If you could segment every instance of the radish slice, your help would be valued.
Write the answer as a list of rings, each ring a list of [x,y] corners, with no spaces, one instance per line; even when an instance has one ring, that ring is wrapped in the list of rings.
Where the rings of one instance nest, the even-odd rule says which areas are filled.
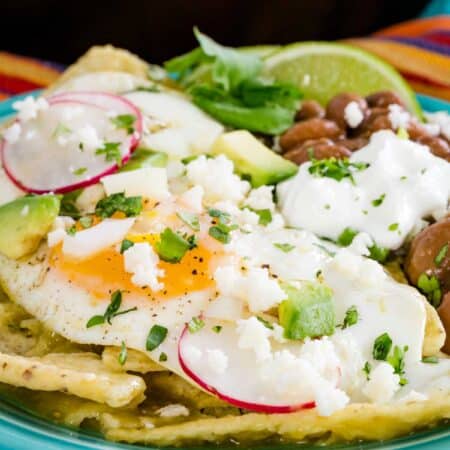
[[[260,371],[261,364],[256,359],[255,352],[251,349],[241,349],[238,345],[239,336],[235,325],[228,323],[222,325],[219,333],[213,330],[216,321],[205,319],[205,326],[200,330],[191,334],[187,326],[182,333],[178,346],[178,356],[180,365],[185,374],[206,391],[215,395],[228,403],[237,407],[264,413],[288,413],[303,409],[314,408],[315,404],[312,393],[308,399],[296,402],[293,395],[294,404],[280,401],[280,396],[270,388]],[[227,362],[226,367],[220,367],[221,358],[223,363],[224,357]],[[298,373],[299,384],[302,382],[302,374]]]
[[[9,142],[3,139],[0,144],[0,149],[3,167],[6,173],[16,186],[25,191],[39,194],[49,192],[64,193],[96,183],[101,178],[116,171],[118,166],[126,162],[142,136],[142,114],[130,101],[112,94],[95,92],[70,92],[56,95],[48,98],[49,108],[40,112],[36,118],[24,122],[16,121],[20,126],[20,138],[13,142]],[[120,127],[113,119],[120,115],[132,116],[132,127]],[[102,147],[104,152],[95,154]],[[111,144],[106,149],[105,144]]]

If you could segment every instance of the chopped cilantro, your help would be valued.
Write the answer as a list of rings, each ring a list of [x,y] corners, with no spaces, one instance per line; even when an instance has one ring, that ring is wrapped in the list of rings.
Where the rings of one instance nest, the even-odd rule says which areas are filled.
[[[168,359],[167,354],[165,352],[161,352],[160,356],[159,357],[159,361],[162,362],[166,362]]]
[[[399,224],[397,223],[393,223],[389,225],[388,230],[390,231],[394,231],[398,230]]]
[[[124,341],[122,341],[121,344],[121,349],[119,354],[118,361],[120,365],[124,365],[127,359],[127,349],[126,345]]]
[[[396,345],[395,344],[393,351],[391,355],[387,357],[387,361],[394,369],[394,373],[402,376],[405,372],[404,367],[405,369],[405,362],[404,360],[406,351],[408,350],[408,346],[405,346],[402,348]]]
[[[336,253],[330,250],[325,246],[321,244],[317,243],[313,243],[316,247],[320,249],[328,255],[328,256],[333,257],[334,257]]]
[[[199,218],[197,214],[186,212],[178,212],[177,215],[179,218],[193,230],[196,231],[200,231],[200,227]]]
[[[83,189],[79,189],[63,195],[61,201],[59,215],[64,216],[68,216],[73,218],[78,219],[81,215],[76,203],[77,198],[81,195]]]
[[[70,128],[63,124],[64,123],[59,122],[56,126],[53,132],[51,137],[54,139],[58,137],[59,136],[73,132],[72,131]]]
[[[391,251],[387,248],[381,247],[376,244],[374,244],[368,248],[369,252],[369,258],[370,258],[381,263],[384,263],[388,257]]]
[[[214,326],[213,325],[212,330],[216,333],[220,333],[222,329],[222,326],[218,325]]]
[[[383,333],[375,339],[373,346],[373,358],[376,360],[381,360],[385,361],[391,349],[392,345],[392,340],[388,333]]]
[[[156,245],[156,250],[162,260],[171,263],[178,263],[183,258],[187,251],[191,250],[196,247],[196,237],[192,236],[185,238],[168,227],[166,227],[164,231],[160,234],[160,238]]]
[[[407,176],[402,176],[401,175],[400,180],[403,181],[407,180]]]
[[[231,236],[230,233],[232,230],[237,228],[237,226],[229,226],[222,224],[219,223],[218,225],[210,227],[208,231],[208,234],[215,239],[224,244],[228,244],[231,240]]]
[[[249,207],[245,207],[254,213],[258,215],[259,219],[259,224],[263,226],[265,226],[272,222],[272,213],[270,209],[254,209]]]
[[[342,326],[342,330],[350,326],[354,325],[358,322],[359,316],[356,306],[351,306],[346,312]]]
[[[366,361],[363,367],[362,371],[365,373],[367,381],[368,380],[370,380],[370,375],[372,368],[371,364],[367,361]]]
[[[373,206],[376,207],[380,206],[383,202],[386,196],[385,192],[378,197],[378,198],[373,200],[372,203]]]
[[[209,216],[218,219],[219,223],[224,224],[228,224],[230,221],[230,214],[226,212],[217,209],[211,208],[208,211]]]
[[[165,339],[168,333],[168,329],[163,326],[154,324],[151,328],[147,337],[146,344],[146,348],[148,351],[152,351],[156,349]]]
[[[117,166],[121,167],[122,163],[122,156],[120,148],[121,142],[105,142],[102,147],[96,150],[95,153],[97,155],[105,155],[105,161],[109,162],[114,161],[116,162]]]
[[[122,293],[120,290],[116,290],[111,294],[111,298],[110,303],[105,311],[104,315],[98,315],[94,316],[87,322],[86,327],[90,328],[97,325],[103,324],[106,322],[110,324],[112,319],[117,316],[125,314],[129,312],[137,310],[137,306],[123,311],[119,311],[122,301]]]
[[[422,358],[422,363],[434,364],[438,364],[439,362],[439,358],[435,356],[427,356]]]
[[[351,162],[346,159],[338,159],[332,156],[331,158],[318,160],[315,159],[311,160],[311,164],[308,170],[310,174],[316,177],[326,177],[335,179],[337,182],[347,178],[354,184],[355,184],[353,173],[367,169],[369,167],[369,163],[359,162]]]
[[[286,253],[288,253],[294,249],[295,247],[294,245],[287,243],[276,243],[272,244],[278,249]]]
[[[274,329],[273,324],[262,317],[258,316],[256,316],[257,320],[263,324],[266,328],[272,330]]]
[[[111,217],[114,213],[119,212],[124,213],[126,217],[134,217],[139,215],[142,209],[142,199],[140,196],[130,197],[125,197],[125,193],[117,193],[109,196],[99,201],[96,206],[95,212],[97,216],[104,218]]]
[[[199,317],[194,317],[189,321],[188,325],[188,329],[190,333],[195,333],[199,331],[205,326],[205,322]]]
[[[134,242],[130,240],[126,239],[124,239],[121,243],[120,249],[120,253],[122,254],[127,250],[133,246],[134,246]]]
[[[123,129],[126,130],[127,134],[132,134],[134,131],[134,124],[136,120],[136,116],[129,114],[121,114],[110,119],[113,124],[119,129]]]
[[[358,231],[353,229],[349,227],[346,227],[341,233],[338,237],[337,241],[336,241],[338,245],[343,246],[347,246],[351,244],[354,238],[358,233]]]
[[[75,235],[77,231],[76,226],[77,225],[73,225],[67,229],[66,232],[68,235],[73,236]]]
[[[427,275],[426,273],[422,273],[419,277],[417,282],[417,286],[421,292],[427,296],[428,300],[433,306],[438,307],[441,301],[442,296],[442,292],[439,280],[435,275]]]
[[[80,176],[84,174],[85,172],[86,174],[87,168],[85,167],[81,167],[73,171],[73,174],[77,176]]]
[[[93,223],[93,219],[92,216],[83,216],[85,217],[81,217],[79,220],[80,225],[85,229],[91,227]]]
[[[448,242],[441,247],[434,260],[435,264],[435,265],[439,267],[446,257],[448,253],[449,246]]]

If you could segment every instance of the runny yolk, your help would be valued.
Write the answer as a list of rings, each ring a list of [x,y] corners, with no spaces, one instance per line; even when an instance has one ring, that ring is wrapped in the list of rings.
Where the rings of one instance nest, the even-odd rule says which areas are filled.
[[[109,298],[111,292],[119,289],[125,292],[135,293],[146,296],[151,299],[162,299],[185,295],[186,293],[210,288],[214,285],[209,267],[214,254],[200,243],[198,247],[187,252],[179,263],[172,264],[161,260],[158,266],[164,270],[164,276],[158,279],[164,284],[164,288],[157,292],[153,292],[147,287],[142,288],[135,285],[131,282],[132,275],[124,270],[124,257],[114,248],[107,249],[90,258],[81,260],[75,260],[68,258],[63,254],[61,245],[55,247],[50,256],[50,265],[64,273],[71,283],[89,290],[90,294],[98,298]],[[154,235],[138,235],[128,238],[136,242],[147,242],[152,244],[159,238]]]

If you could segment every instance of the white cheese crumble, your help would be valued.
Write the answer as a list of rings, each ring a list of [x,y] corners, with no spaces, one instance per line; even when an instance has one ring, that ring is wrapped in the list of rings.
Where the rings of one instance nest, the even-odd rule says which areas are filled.
[[[134,217],[126,219],[106,219],[91,228],[76,232],[74,236],[68,235],[64,237],[62,250],[65,255],[77,259],[82,259],[90,257],[103,250],[123,240],[135,221]]]
[[[386,362],[380,362],[370,374],[370,378],[363,389],[363,392],[372,403],[386,403],[391,400],[400,387],[399,383],[400,379],[399,375],[395,374],[392,366]]]
[[[222,350],[216,349],[209,350],[209,348],[206,352],[206,359],[209,369],[213,372],[220,375],[224,373],[228,367],[228,358],[226,354]]]
[[[263,186],[251,190],[246,200],[245,201],[245,205],[256,210],[269,209],[272,213],[275,209],[275,205],[273,201],[273,186]]]
[[[450,114],[445,111],[441,111],[434,113],[425,113],[425,116],[429,124],[434,124],[439,126],[440,133],[450,141]]]
[[[248,182],[241,180],[239,176],[235,175],[233,171],[234,170],[233,163],[223,155],[220,155],[215,158],[208,158],[204,155],[201,155],[187,165],[187,179],[194,185],[200,185],[204,188],[206,201],[215,202],[221,200],[229,200],[236,203],[241,201],[249,190],[250,186]]]
[[[185,206],[193,212],[197,213],[201,213],[203,210],[203,202],[204,190],[202,186],[197,185],[189,189],[179,196],[179,201]]]
[[[271,335],[271,330],[269,329],[255,317],[251,317],[248,319],[242,319],[237,321],[237,332],[239,336],[238,345],[239,349],[247,349],[254,350],[258,361],[264,361],[271,358],[271,345],[269,339]]]
[[[400,128],[406,128],[408,125],[411,118],[410,114],[402,107],[396,104],[390,104],[388,107],[389,112],[388,114],[388,118],[394,130],[398,130]]]
[[[70,139],[77,141],[83,145],[83,149],[89,152],[95,151],[97,149],[103,147],[103,141],[99,137],[96,129],[90,125],[86,125],[74,131]]]
[[[170,196],[168,185],[166,169],[162,168],[146,167],[135,170],[117,173],[103,177],[101,181],[107,195],[124,192],[126,197],[135,196],[141,196],[145,198],[159,201],[165,199]]]
[[[360,107],[356,101],[352,101],[345,106],[344,113],[344,118],[347,123],[351,128],[355,128],[359,126],[363,120],[364,116],[362,111]]]
[[[158,268],[159,261],[159,257],[153,249],[151,245],[147,243],[136,243],[123,253],[124,259],[124,265],[125,271],[132,274],[131,282],[137,286],[142,287],[149,286],[152,291],[156,292],[160,290],[164,287],[164,284],[158,281],[158,277],[164,276],[164,271]]]
[[[27,96],[25,99],[14,102],[12,106],[14,110],[18,111],[18,117],[20,121],[25,122],[31,119],[35,119],[40,111],[44,111],[48,109],[49,105],[46,99],[42,97],[36,99],[31,96]]]
[[[185,405],[177,404],[172,404],[161,408],[156,411],[156,415],[157,414],[161,417],[172,417],[185,416],[189,416],[189,409],[184,406]]]
[[[17,142],[19,140],[21,132],[21,126],[18,122],[14,122],[10,127],[6,128],[4,132],[3,133],[3,137],[8,143],[13,144]]]

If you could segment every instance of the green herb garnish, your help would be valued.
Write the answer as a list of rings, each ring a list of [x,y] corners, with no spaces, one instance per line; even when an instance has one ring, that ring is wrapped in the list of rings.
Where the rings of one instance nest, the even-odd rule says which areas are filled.
[[[387,357],[387,361],[394,369],[394,373],[400,375],[404,375],[405,371],[405,354],[408,349],[408,346],[405,346],[402,348],[396,345],[395,344],[392,354]]]
[[[335,179],[337,182],[347,178],[355,185],[355,181],[352,175],[356,172],[364,170],[369,167],[369,163],[359,162],[351,162],[347,159],[338,159],[332,156],[331,158],[318,160],[314,159],[311,160],[311,164],[308,170],[310,174],[316,177],[326,177]]]
[[[104,155],[107,162],[115,161],[118,167],[121,167],[122,163],[122,156],[120,148],[121,142],[105,142],[102,147],[97,149],[95,152],[96,155]]]
[[[126,130],[127,134],[132,134],[134,131],[134,124],[136,120],[136,116],[129,114],[121,114],[110,119],[113,124],[119,129],[123,129]]]
[[[422,358],[422,363],[434,364],[438,364],[439,362],[439,358],[435,356],[427,356]]]
[[[262,317],[258,316],[256,316],[257,320],[263,324],[266,328],[272,330],[274,329],[273,324]]]
[[[427,275],[426,273],[422,273],[419,277],[417,282],[417,286],[422,293],[425,294],[428,300],[433,306],[438,307],[440,304],[442,297],[442,292],[439,280],[435,275]]]
[[[72,217],[74,219],[79,219],[81,215],[80,211],[76,205],[76,200],[82,194],[82,189],[79,189],[63,195],[61,201],[59,215]]]
[[[91,227],[93,223],[93,219],[92,216],[84,216],[79,219],[79,221],[80,225],[85,229]]]
[[[385,361],[391,349],[392,345],[392,340],[388,333],[384,333],[377,337],[374,342],[373,349],[372,353],[375,360],[381,360]]]
[[[120,365],[124,365],[127,359],[128,354],[127,353],[127,349],[126,345],[124,341],[122,341],[121,344],[121,349],[119,354],[118,361]]]
[[[393,223],[389,225],[388,230],[390,231],[394,231],[398,230],[399,224],[397,223]]]
[[[66,228],[66,233],[70,236],[74,236],[76,233],[77,232],[76,225],[72,225],[72,226],[67,229]]]
[[[80,176],[87,172],[87,168],[85,167],[81,167],[73,171],[73,174],[77,176]]]
[[[286,253],[288,253],[294,249],[295,249],[295,246],[291,244],[287,243],[275,243],[272,245],[278,249]]]
[[[165,352],[161,352],[160,356],[159,357],[159,361],[162,362],[166,362],[168,359],[167,354]]]
[[[160,239],[156,244],[156,250],[162,260],[171,263],[178,263],[183,258],[187,251],[191,250],[197,246],[195,235],[188,237],[184,237],[167,227],[160,235]]]
[[[351,326],[356,324],[357,323],[359,318],[359,314],[357,308],[353,305],[346,311],[343,323],[342,325],[342,329],[344,329]]]
[[[381,196],[376,199],[373,200],[372,203],[373,206],[376,207],[380,206],[383,202],[386,196],[386,195],[384,192]]]
[[[125,314],[132,311],[136,311],[138,307],[134,307],[123,311],[119,311],[122,301],[122,293],[119,289],[111,294],[111,298],[110,303],[107,308],[103,315],[98,315],[94,316],[87,322],[86,327],[90,328],[97,325],[103,324],[106,322],[111,325],[111,322],[114,317]]]
[[[200,227],[199,218],[197,214],[186,212],[178,212],[177,215],[179,218],[193,230],[196,231],[200,231]]]
[[[194,317],[189,321],[188,325],[188,329],[190,333],[195,333],[202,329],[205,325],[205,322],[199,317]]]
[[[138,196],[132,197],[125,197],[125,193],[117,193],[109,196],[99,201],[96,206],[95,212],[97,216],[104,218],[111,217],[114,213],[119,212],[124,213],[126,217],[134,217],[140,214],[142,210],[142,197]]]
[[[134,246],[134,242],[130,240],[126,239],[125,239],[121,242],[120,253],[122,254],[127,250],[133,246]]]
[[[263,226],[265,226],[272,222],[272,213],[270,209],[261,209],[257,210],[252,208],[246,207],[248,209],[258,215],[259,219],[258,223]]]
[[[365,373],[367,381],[368,380],[370,380],[370,375],[372,368],[371,364],[367,361],[366,361],[363,367],[362,371]]]
[[[59,122],[56,126],[53,132],[51,137],[54,139],[58,137],[59,136],[73,132],[72,131],[70,128],[63,124],[64,123]]]
[[[436,266],[439,267],[446,257],[448,253],[449,246],[448,242],[441,247],[434,260]]]
[[[214,326],[213,325],[212,330],[216,333],[220,333],[222,329],[222,326],[218,325]]]
[[[166,327],[159,325],[153,325],[147,337],[146,344],[146,348],[148,351],[152,351],[156,349],[165,339],[167,337],[168,331]]]
[[[358,231],[353,229],[349,227],[346,227],[341,233],[338,237],[337,241],[336,241],[338,245],[343,246],[348,246],[352,243],[354,238],[358,233]]]

